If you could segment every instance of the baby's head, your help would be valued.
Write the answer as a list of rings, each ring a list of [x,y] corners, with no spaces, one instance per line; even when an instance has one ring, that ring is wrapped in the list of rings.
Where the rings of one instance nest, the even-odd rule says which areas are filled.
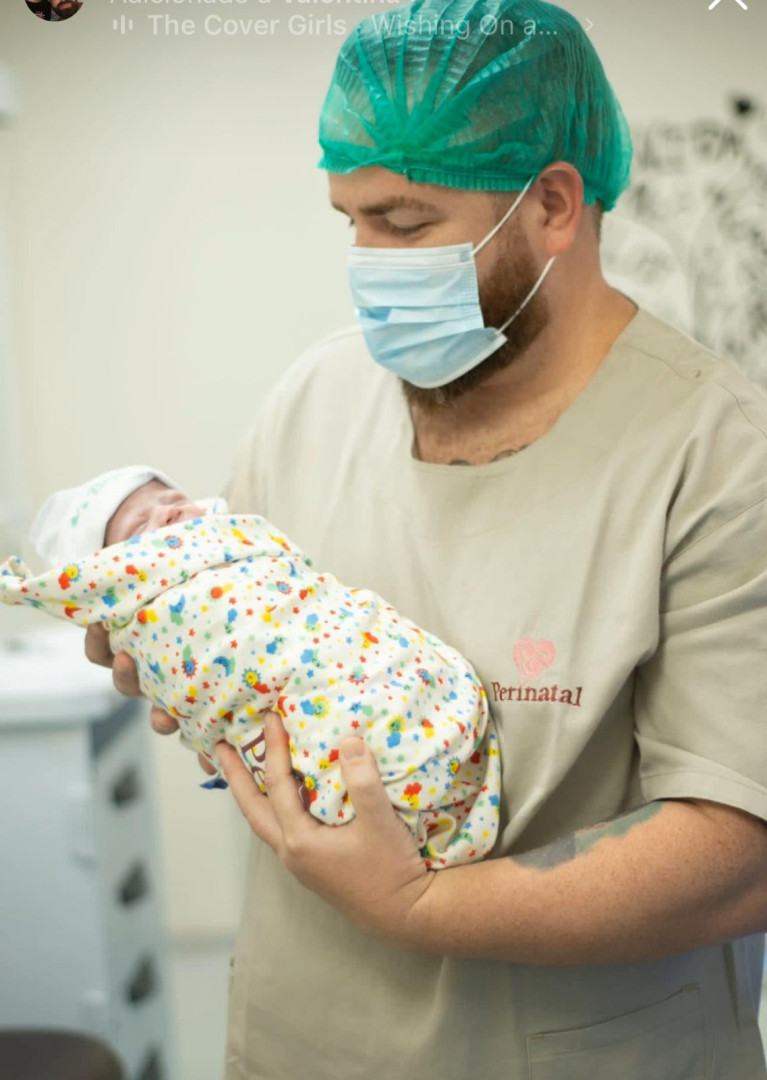
[[[74,561],[97,550],[136,535],[201,516],[210,508],[216,513],[226,511],[220,500],[206,500],[201,504],[192,502],[166,474],[147,466],[129,466],[103,474],[77,487],[56,492],[44,503],[32,526],[31,539],[39,555],[51,566]]]
[[[105,547],[136,535],[204,515],[206,510],[189,499],[185,494],[155,478],[138,487],[120,503],[107,522],[103,539]]]

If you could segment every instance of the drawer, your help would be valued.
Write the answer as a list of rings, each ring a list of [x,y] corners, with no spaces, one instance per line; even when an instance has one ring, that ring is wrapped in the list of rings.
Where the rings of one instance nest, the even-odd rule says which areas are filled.
[[[96,758],[93,781],[99,864],[108,891],[116,889],[132,865],[141,859],[149,866],[155,862],[159,848],[157,833],[159,826],[153,790],[150,736],[144,710],[135,711],[118,736],[108,743]]]
[[[111,909],[104,919],[106,946],[106,962],[107,980],[110,997],[123,997],[123,988],[129,980],[138,956],[150,952],[157,957],[157,964],[165,964],[164,952],[165,942],[156,907],[151,904],[137,904],[133,909]]]
[[[172,1040],[169,1036],[169,1019],[165,1006],[165,988],[162,981],[164,974],[161,961],[157,962],[156,967],[146,966],[152,958],[152,953],[136,957],[123,990],[130,989],[135,1000],[129,1000],[125,993],[114,1002],[113,1015],[114,1024],[112,1042],[125,1063],[126,1069],[126,1080],[140,1080],[143,1070],[150,1076],[154,1075],[149,1070],[153,1055],[155,1059],[154,1066],[162,1069],[158,1076],[165,1080],[170,1080],[167,1064],[168,1046]]]

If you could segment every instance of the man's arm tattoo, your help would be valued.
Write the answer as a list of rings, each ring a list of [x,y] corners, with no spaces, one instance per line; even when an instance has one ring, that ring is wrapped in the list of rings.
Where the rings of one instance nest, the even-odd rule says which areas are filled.
[[[623,835],[634,825],[644,821],[655,815],[662,808],[663,800],[656,800],[619,816],[609,821],[594,824],[562,837],[545,846],[531,851],[509,856],[518,865],[543,869],[550,869],[573,859],[578,855],[586,852],[600,839],[607,836],[619,837]]]

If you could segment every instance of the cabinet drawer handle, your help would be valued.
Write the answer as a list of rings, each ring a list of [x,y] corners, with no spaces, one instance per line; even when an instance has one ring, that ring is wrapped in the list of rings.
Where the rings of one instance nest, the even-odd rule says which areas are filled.
[[[122,905],[128,906],[142,899],[149,891],[149,879],[143,864],[138,862],[128,872],[118,890],[119,900]]]
[[[138,1004],[152,995],[158,987],[157,978],[154,963],[151,957],[145,957],[140,961],[127,989],[127,999],[132,1004]]]
[[[112,788],[111,798],[114,804],[119,807],[129,804],[137,799],[141,793],[141,785],[138,771],[135,767],[131,766],[116,780]]]

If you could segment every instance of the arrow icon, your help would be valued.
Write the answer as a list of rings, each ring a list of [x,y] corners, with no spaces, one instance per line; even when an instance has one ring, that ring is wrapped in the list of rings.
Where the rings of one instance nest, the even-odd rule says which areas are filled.
[[[588,34],[595,24],[587,16],[586,20],[586,25],[583,27]],[[715,0],[715,3],[719,3],[721,0]],[[740,2],[740,0],[737,1]]]
[[[709,5],[708,10],[710,11],[717,7],[723,0],[713,0],[713,2]],[[748,5],[742,0],[734,0],[743,10],[748,11]]]

